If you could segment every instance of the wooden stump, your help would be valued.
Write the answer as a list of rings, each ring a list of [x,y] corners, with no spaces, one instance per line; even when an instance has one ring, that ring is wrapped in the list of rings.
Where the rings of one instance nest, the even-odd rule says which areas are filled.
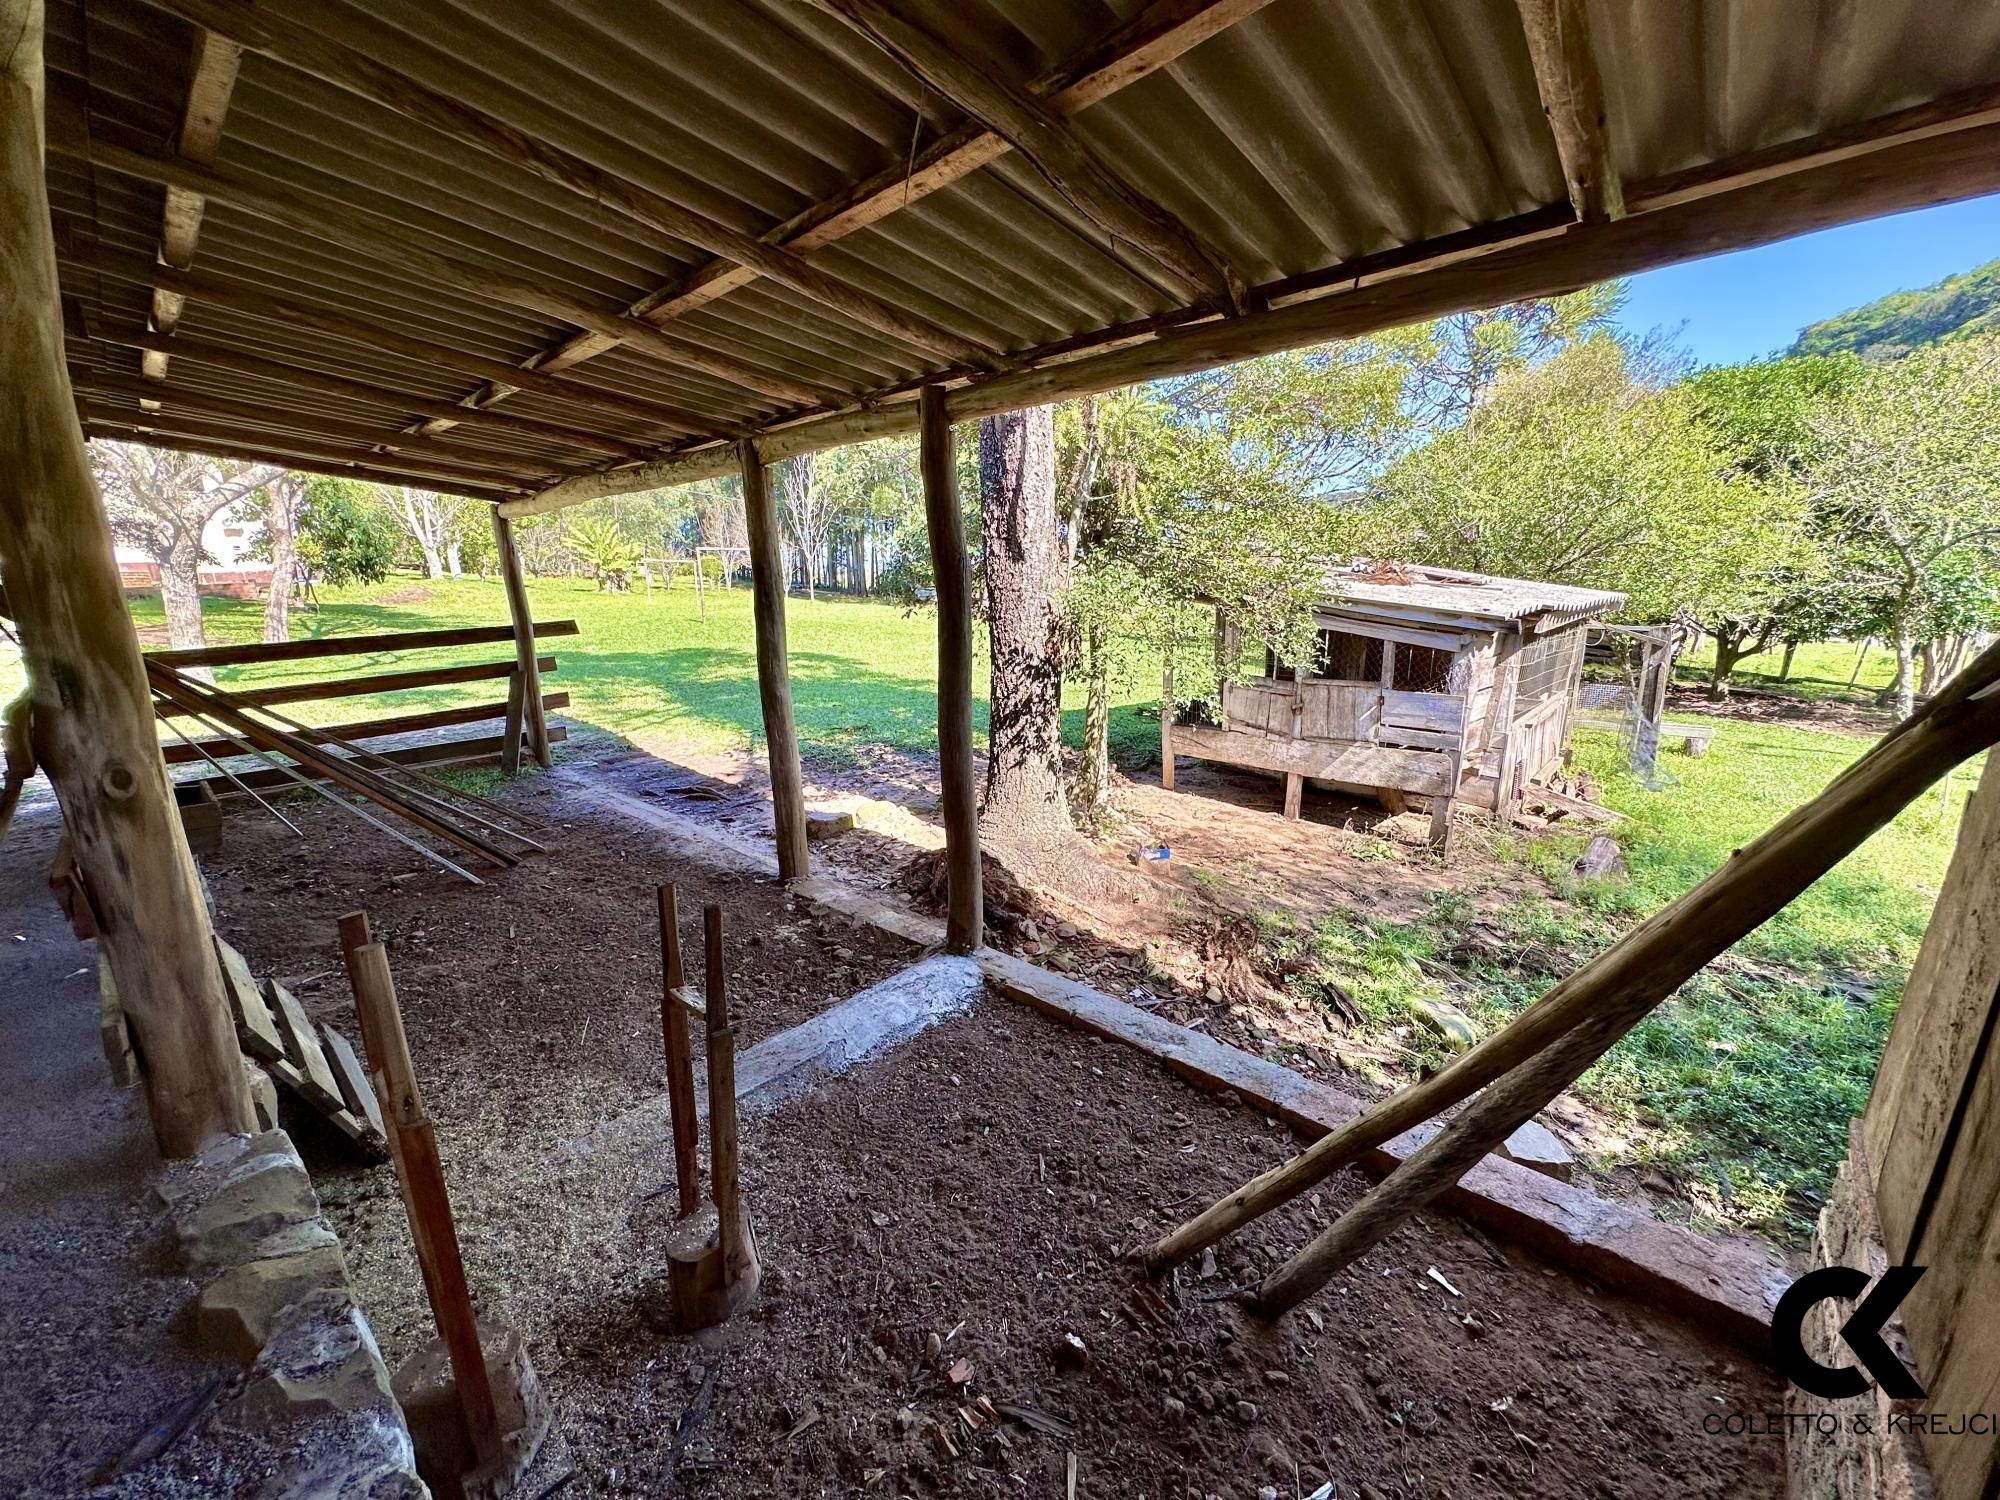
[[[744,1222],[743,1245],[746,1255],[738,1275],[732,1279],[728,1273],[720,1231],[720,1219],[715,1205],[709,1202],[677,1224],[667,1244],[667,1269],[676,1326],[689,1331],[720,1325],[754,1296],[761,1278],[761,1266],[756,1249],[754,1231]]]

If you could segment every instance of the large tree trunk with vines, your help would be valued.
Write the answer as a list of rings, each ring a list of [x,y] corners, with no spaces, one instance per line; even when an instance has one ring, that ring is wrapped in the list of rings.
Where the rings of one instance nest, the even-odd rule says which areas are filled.
[[[980,463],[985,564],[992,657],[988,771],[983,823],[989,831],[1030,844],[1050,844],[1073,832],[1061,779],[1059,725],[1062,666],[1059,597],[1067,573],[1057,514],[1053,409],[1045,406],[983,419],[980,430]]]
[[[200,889],[166,778],[135,634],[124,604],[109,527],[97,493],[65,369],[60,306],[42,156],[42,0],[0,0],[0,283],[0,553],[29,679],[30,737],[36,758],[55,786],[95,920],[133,1035],[156,1136],[163,1154],[185,1157],[217,1131],[244,1131],[252,1125],[243,1072]]]
[[[177,530],[164,554],[157,559],[160,567],[162,602],[166,618],[169,644],[174,649],[196,649],[205,644],[199,581],[199,567],[202,554],[198,536]]]

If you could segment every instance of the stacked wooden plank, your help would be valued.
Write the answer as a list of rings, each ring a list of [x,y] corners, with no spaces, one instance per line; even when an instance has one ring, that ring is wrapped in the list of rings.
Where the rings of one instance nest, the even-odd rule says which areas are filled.
[[[296,997],[273,978],[258,982],[242,955],[218,935],[215,942],[242,1050],[298,1098],[372,1158],[386,1155],[387,1144],[378,1101],[349,1041],[329,1026],[315,1027]]]

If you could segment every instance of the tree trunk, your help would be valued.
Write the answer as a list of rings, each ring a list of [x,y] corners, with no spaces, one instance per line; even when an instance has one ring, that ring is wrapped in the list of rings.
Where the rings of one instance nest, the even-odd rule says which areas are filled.
[[[1935,691],[1939,666],[1936,644],[1933,640],[1925,640],[1917,647],[1917,657],[1920,668],[1920,679],[1917,691],[1920,695],[1928,697]]]
[[[1778,682],[1788,682],[1799,642],[1790,640],[1785,642]]]
[[[263,622],[263,640],[269,644],[289,640],[289,607],[297,564],[296,527],[297,511],[302,494],[300,484],[288,474],[268,486],[264,522],[271,557],[272,573]]]
[[[159,560],[163,607],[165,612],[170,646],[178,650],[199,648],[205,644],[199,583],[200,547],[199,536],[177,532]]]
[[[1914,708],[1913,633],[1906,614],[1900,614],[1895,624],[1896,676],[1888,691],[1893,697],[1899,716],[1907,718]]]
[[[454,538],[446,542],[446,562],[450,575],[455,580],[462,579],[462,572],[459,542]]]
[[[1707,696],[1712,701],[1722,701],[1728,699],[1731,679],[1736,665],[1746,653],[1744,647],[1744,632],[1732,625],[1715,631],[1715,663],[1711,673]]]
[[[31,744],[55,788],[105,954],[130,1026],[158,1146],[167,1156],[191,1156],[213,1133],[253,1129],[242,1065],[201,889],[167,782],[144,673],[65,368],[61,313],[42,148],[42,7],[39,0],[0,0],[0,216],[0,551],[27,672]]]
[[[980,465],[989,625],[991,636],[990,746],[984,816],[987,828],[1043,843],[1072,831],[1060,775],[1059,713],[1062,675],[1058,596],[1064,581],[1056,499],[1053,407],[1043,406],[983,419],[980,430]]]

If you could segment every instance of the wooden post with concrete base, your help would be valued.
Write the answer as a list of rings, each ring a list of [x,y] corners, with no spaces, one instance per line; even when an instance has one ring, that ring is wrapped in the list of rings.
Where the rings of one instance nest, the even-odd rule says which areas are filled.
[[[68,379],[43,156],[43,11],[41,0],[0,0],[0,560],[28,674],[27,744],[54,784],[96,930],[129,1024],[156,1139],[163,1156],[191,1156],[213,1133],[254,1129],[252,1109],[202,894],[167,779],[142,664]]]
[[[760,698],[768,752],[780,880],[789,881],[807,874],[807,842],[801,766],[790,695],[785,622],[786,574],[780,546],[777,518],[768,473],[753,443],[746,439],[738,443],[753,582],[753,613]]]
[[[517,651],[517,670],[510,680],[507,722],[507,743],[502,750],[504,772],[518,769],[521,733],[525,731],[528,747],[538,765],[545,769],[553,764],[539,672],[532,614],[526,592],[524,574],[510,521],[495,510],[493,516],[494,535]]]
[[[971,954],[983,942],[982,873],[972,753],[972,633],[970,576],[955,478],[951,429],[942,388],[926,385],[921,394],[921,466],[937,596],[939,648],[938,703],[941,810],[945,828],[948,883],[947,951]]]

